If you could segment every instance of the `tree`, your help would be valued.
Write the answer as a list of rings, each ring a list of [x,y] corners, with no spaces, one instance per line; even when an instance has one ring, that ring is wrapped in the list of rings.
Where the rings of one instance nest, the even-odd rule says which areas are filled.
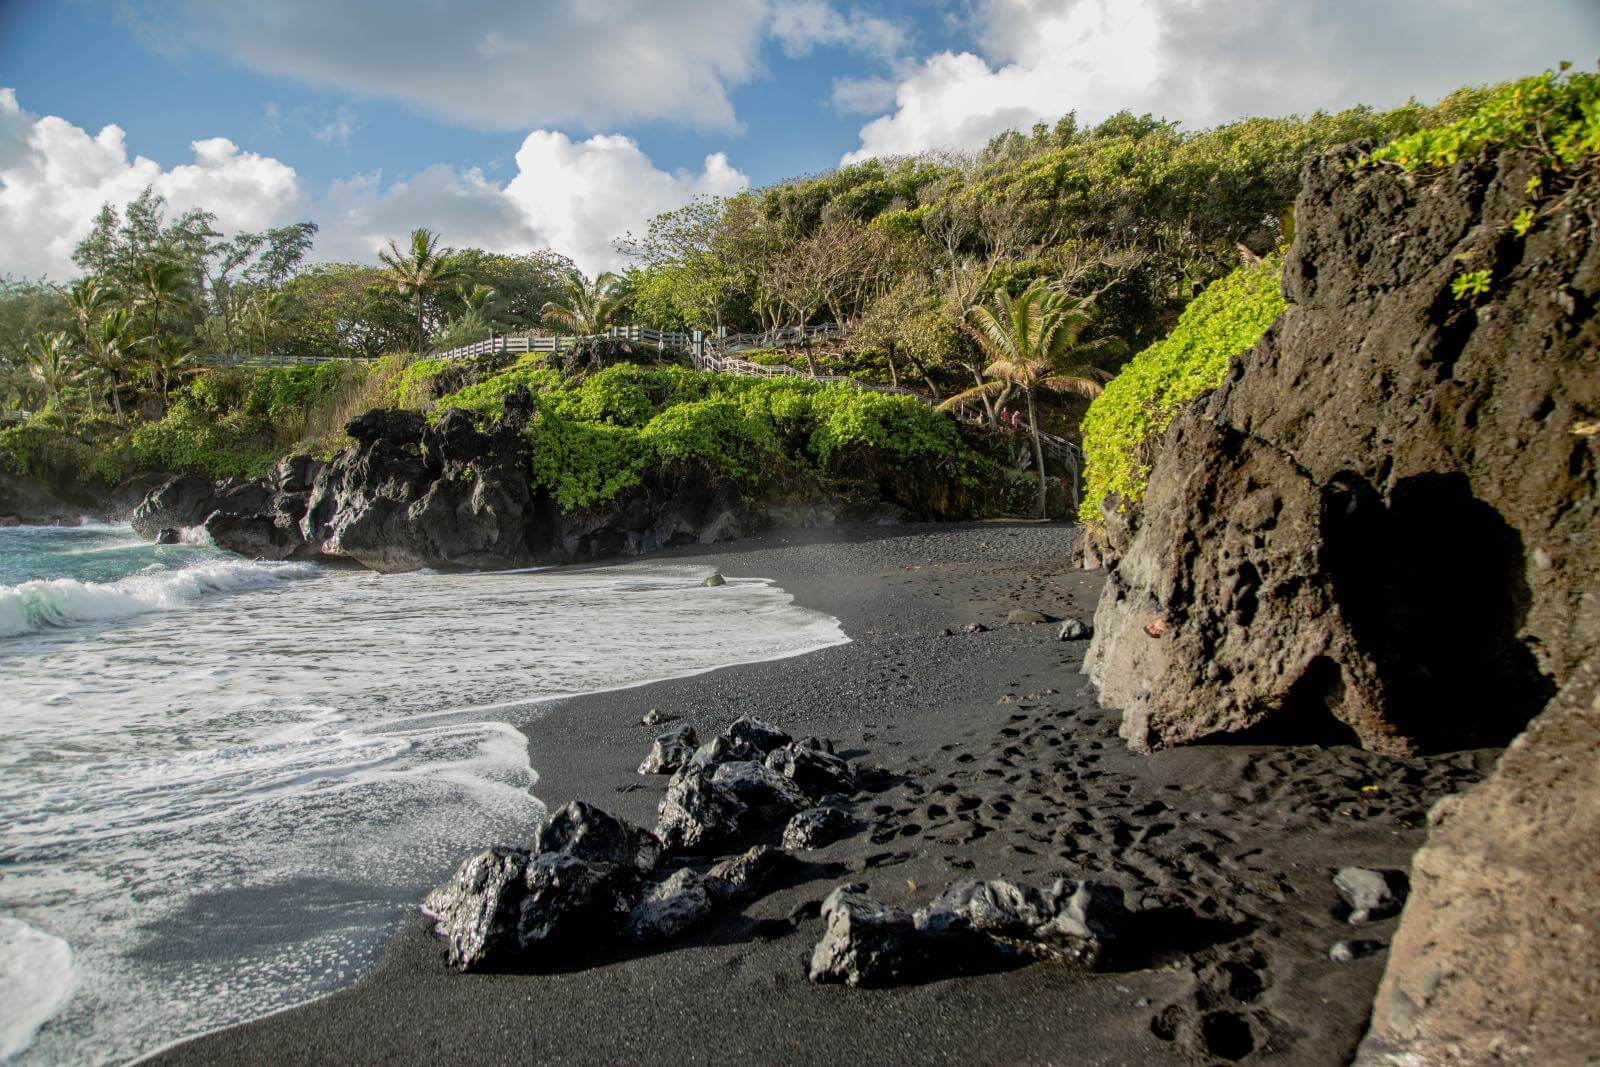
[[[569,276],[564,285],[564,300],[547,302],[540,311],[544,322],[568,333],[582,336],[602,333],[609,329],[620,306],[619,279],[612,272],[602,272],[592,282],[576,272]]]
[[[126,308],[113,308],[104,312],[92,330],[88,339],[89,350],[88,369],[109,391],[119,424],[125,424],[125,417],[121,401],[120,388],[124,377],[132,367],[134,350],[144,343],[131,337],[131,320]]]
[[[946,399],[938,408],[945,411],[963,400],[981,395],[996,395],[1014,389],[1024,395],[1038,478],[1040,518],[1047,517],[1047,480],[1035,398],[1042,391],[1072,393],[1092,397],[1099,394],[1108,375],[1092,365],[1095,359],[1123,351],[1121,341],[1108,337],[1084,342],[1080,336],[1092,321],[1079,302],[1040,279],[1014,298],[1004,288],[994,291],[994,309],[979,305],[968,313],[968,328],[991,361],[983,373],[992,380]]]
[[[193,369],[192,353],[182,339],[171,333],[166,333],[155,339],[152,345],[151,369],[158,386],[164,406],[168,400],[172,384],[189,374]]]
[[[76,372],[70,340],[66,331],[56,331],[51,333],[37,332],[28,348],[27,357],[31,377],[44,388],[47,402],[58,402],[66,388],[72,383]]]
[[[135,307],[150,314],[149,332],[152,337],[158,336],[163,332],[162,313],[173,313],[194,308],[194,302],[189,290],[190,276],[183,263],[170,259],[151,259],[142,264],[136,276]]]
[[[718,249],[727,200],[702,195],[679,209],[657,215],[649,223],[644,238],[630,234],[617,242],[618,250],[631,259],[648,276],[656,303],[670,305],[692,328],[721,328],[724,324],[724,312],[736,287],[737,274]]]
[[[422,352],[426,349],[427,335],[425,308],[428,298],[437,292],[448,289],[463,278],[452,248],[439,248],[439,236],[424,228],[412,230],[408,246],[403,251],[395,241],[390,242],[389,249],[379,254],[387,280],[399,295],[413,306],[415,315],[416,343],[415,351]]]

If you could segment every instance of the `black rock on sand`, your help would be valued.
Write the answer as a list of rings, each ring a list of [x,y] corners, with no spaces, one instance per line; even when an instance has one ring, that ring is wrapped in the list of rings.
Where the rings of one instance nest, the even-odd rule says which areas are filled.
[[[1396,920],[1376,916],[1356,927],[1333,879],[1340,867],[1402,871],[1423,837],[1427,805],[1481,774],[1492,753],[1404,759],[1343,747],[1198,746],[1136,757],[1117,738],[1118,715],[1099,709],[1079,672],[1085,646],[1048,625],[1004,625],[1014,608],[1057,619],[1086,617],[1099,592],[1099,576],[1067,569],[1072,530],[1054,526],[980,524],[807,531],[668,555],[703,560],[725,574],[773,577],[802,604],[839,617],[852,642],[793,659],[745,666],[549,706],[527,729],[547,804],[581,800],[650,828],[669,777],[636,773],[661,728],[640,725],[646,709],[661,709],[708,739],[748,714],[796,736],[829,738],[857,777],[854,791],[828,800],[843,811],[772,887],[739,896],[704,918],[688,897],[709,881],[695,871],[630,917],[654,944],[596,951],[558,970],[456,974],[424,916],[408,918],[379,965],[351,988],[301,1008],[192,1041],[158,1056],[159,1063],[281,1062],[1104,1063],[1210,1062],[1273,1057],[1296,1063],[1347,1063],[1360,1038]],[[912,969],[885,990],[809,981],[819,945],[842,904],[822,905],[842,885],[916,927],[918,915],[987,908],[988,933],[1026,942],[1087,883],[1109,887],[1076,898],[1075,922],[1120,893],[1120,936],[1094,940],[1094,971],[1047,952],[977,953],[953,967]],[[775,819],[767,831],[778,845],[787,822]],[[1362,952],[1329,952],[1359,937]]]

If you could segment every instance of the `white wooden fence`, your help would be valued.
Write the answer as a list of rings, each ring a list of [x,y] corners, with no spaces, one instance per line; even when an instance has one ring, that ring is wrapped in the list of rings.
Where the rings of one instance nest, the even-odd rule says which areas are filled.
[[[746,333],[665,331],[633,325],[612,326],[606,333],[590,335],[495,335],[483,341],[434,354],[431,358],[454,360],[503,354],[566,353],[604,341],[626,343],[636,351],[653,349],[659,354],[686,353],[697,370],[763,378],[797,377],[824,383],[846,384],[888,394],[909,396],[931,407],[938,401],[910,388],[863,382],[849,376],[813,374],[786,364],[770,365],[739,358],[738,353],[799,347],[810,341],[848,336],[848,329],[834,324],[801,327],[782,327],[764,332]],[[312,365],[341,360],[339,356],[241,355],[196,356],[197,361],[220,366],[271,366]],[[1040,441],[1046,453],[1069,471],[1075,502],[1084,462],[1081,449],[1073,442],[1040,431]],[[971,422],[985,417],[975,405],[964,405],[954,413],[959,420]]]

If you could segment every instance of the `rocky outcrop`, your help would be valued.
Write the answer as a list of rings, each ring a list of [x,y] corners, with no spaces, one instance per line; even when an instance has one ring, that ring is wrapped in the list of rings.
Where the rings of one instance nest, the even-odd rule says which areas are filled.
[[[61,499],[49,489],[32,479],[11,474],[0,465],[0,525],[58,525],[77,526],[82,520],[86,508]]]
[[[1124,709],[1123,736],[1140,752],[1225,735],[1256,741],[1347,741],[1392,754],[1512,742],[1485,784],[1434,808],[1428,843],[1417,855],[1361,1063],[1587,1062],[1600,1044],[1600,936],[1593,910],[1600,869],[1600,704],[1594,665],[1600,650],[1600,315],[1600,197],[1592,178],[1545,197],[1525,237],[1511,228],[1540,164],[1518,152],[1465,163],[1430,181],[1387,170],[1351,170],[1349,151],[1313,162],[1296,206],[1298,234],[1284,265],[1285,312],[1253,350],[1233,362],[1224,384],[1175,420],[1159,447],[1142,509],[1109,515],[1104,546],[1109,570],[1086,666],[1107,704]],[[1340,871],[1340,887],[1356,922],[1400,907],[1398,873]],[[1456,296],[1451,283],[1465,271],[1488,271],[1490,290],[1479,298]],[[1333,958],[1359,955],[1348,943]]]
[[[1370,1030],[1357,1061],[1369,1067],[1394,1067],[1422,1063],[1589,1063],[1600,1049],[1600,927],[1595,919],[1600,883],[1600,672],[1589,662],[1576,669],[1554,701],[1505,752],[1489,779],[1474,791],[1442,800],[1431,812],[1428,842],[1413,858],[1410,893],[1376,1000]]]
[[[731,480],[693,467],[649,470],[640,483],[601,507],[563,512],[547,495],[530,488],[522,430],[533,409],[525,389],[505,399],[505,418],[490,430],[480,429],[468,413],[453,409],[431,424],[412,411],[376,409],[355,418],[344,428],[355,444],[324,465],[302,458],[286,459],[269,478],[215,483],[192,474],[170,479],[149,493],[134,513],[134,529],[153,539],[162,529],[204,526],[217,546],[255,558],[347,558],[379,572],[411,571],[425,566],[485,569],[586,561],[610,556],[642,554],[678,544],[705,543],[742,536],[760,524],[760,517]]]
[[[1596,418],[1600,416],[1600,246],[1590,225],[1596,197],[1582,188],[1546,208],[1524,239],[1509,229],[1538,165],[1518,154],[1463,165],[1427,183],[1387,170],[1351,170],[1347,151],[1311,163],[1296,208],[1298,232],[1283,269],[1288,308],[1255,348],[1234,362],[1224,384],[1174,421],[1158,450],[1142,509],[1107,523],[1108,575],[1086,664],[1104,703],[1124,710],[1123,735],[1139,752],[1229,734],[1265,740],[1351,741],[1388,754],[1506,742],[1527,724],[1595,642],[1600,625]],[[1466,269],[1491,271],[1492,291],[1478,301],[1454,296],[1451,282]]]

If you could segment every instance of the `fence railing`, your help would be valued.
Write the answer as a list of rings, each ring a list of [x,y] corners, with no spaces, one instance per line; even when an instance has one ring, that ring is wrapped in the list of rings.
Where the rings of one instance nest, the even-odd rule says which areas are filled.
[[[354,362],[360,361],[352,357],[321,355],[262,354],[254,355],[232,354],[195,354],[190,357],[192,362],[221,367],[274,367]]]
[[[614,326],[604,333],[588,335],[496,335],[479,342],[434,354],[431,358],[454,360],[503,354],[566,353],[605,341],[626,343],[632,347],[687,354],[696,370],[763,378],[797,377],[824,383],[846,384],[887,394],[908,396],[931,407],[940,402],[921,392],[905,387],[863,382],[850,376],[813,374],[786,364],[769,365],[740,358],[737,353],[773,348],[794,348],[812,341],[847,337],[850,330],[835,323],[814,326],[782,327],[762,332],[730,333],[723,331],[665,331],[633,325]],[[211,355],[195,357],[199,361],[221,366],[288,366],[340,361],[344,357],[272,355],[242,356]],[[1068,469],[1076,501],[1084,457],[1076,443],[1040,431],[1040,443],[1046,453]],[[952,413],[962,422],[979,422],[987,417],[978,405],[963,405]]]

